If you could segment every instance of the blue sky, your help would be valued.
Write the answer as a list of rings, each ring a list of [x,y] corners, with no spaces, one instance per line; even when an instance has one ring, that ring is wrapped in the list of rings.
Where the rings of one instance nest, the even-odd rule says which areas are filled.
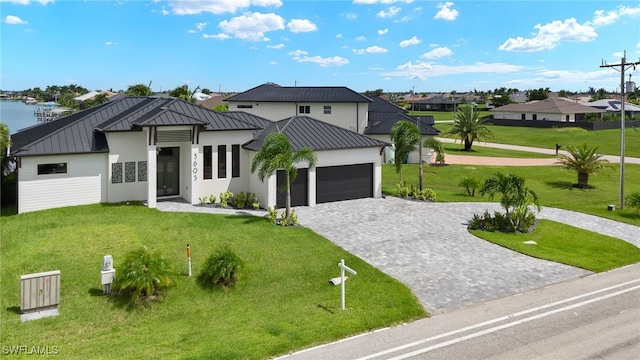
[[[0,0],[1,51],[0,89],[19,90],[50,85],[78,84],[91,90],[104,89],[123,90],[132,85],[152,81],[153,91],[169,90],[186,84],[223,92],[244,91],[267,81],[285,86],[346,86],[357,91],[370,90],[432,92],[491,90],[502,86],[523,90],[546,87],[556,90],[583,91],[591,87],[615,91],[620,85],[620,75],[616,70],[600,68],[601,62],[619,63],[626,49],[628,61],[640,61],[640,1],[440,1],[394,0],[311,1],[263,0],[62,1],[47,0]],[[631,78],[640,84],[640,66]]]

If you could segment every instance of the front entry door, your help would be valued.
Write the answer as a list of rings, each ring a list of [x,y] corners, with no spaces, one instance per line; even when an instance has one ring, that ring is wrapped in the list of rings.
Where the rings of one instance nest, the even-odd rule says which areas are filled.
[[[164,147],[159,149],[157,157],[157,196],[166,196],[179,195],[179,147]]]

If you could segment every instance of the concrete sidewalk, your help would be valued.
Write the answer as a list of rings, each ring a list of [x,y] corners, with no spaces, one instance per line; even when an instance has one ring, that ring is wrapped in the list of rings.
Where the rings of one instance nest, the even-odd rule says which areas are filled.
[[[472,145],[482,147],[489,147],[502,149],[509,150],[529,152],[539,153],[551,155],[555,155],[555,148],[553,149],[542,148],[525,146],[504,144],[483,142],[474,142]],[[607,160],[612,163],[620,163],[620,157],[612,155],[604,155],[603,159]],[[631,157],[625,156],[624,163],[640,164],[640,158]],[[438,137],[438,140],[444,143],[461,143],[455,139]],[[560,150],[559,153],[563,154],[568,155],[568,151]]]

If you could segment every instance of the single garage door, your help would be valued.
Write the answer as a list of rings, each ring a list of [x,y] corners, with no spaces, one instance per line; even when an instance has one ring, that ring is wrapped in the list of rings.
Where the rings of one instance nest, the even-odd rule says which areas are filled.
[[[324,203],[336,201],[355,199],[373,197],[373,163],[367,163],[365,164],[360,164],[340,166],[324,167],[318,167],[316,171],[316,181],[317,185],[316,189],[317,203]]]
[[[308,205],[308,169],[304,168],[305,169],[298,169],[297,177],[291,185],[291,206],[304,206]],[[276,206],[279,208],[286,208],[286,190],[283,188],[286,182],[286,174],[284,170],[277,170],[277,191]]]

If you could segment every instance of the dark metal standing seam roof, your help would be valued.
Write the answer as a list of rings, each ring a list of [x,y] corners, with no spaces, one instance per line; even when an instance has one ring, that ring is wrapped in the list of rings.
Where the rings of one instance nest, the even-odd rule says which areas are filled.
[[[376,147],[382,147],[390,144],[313,118],[306,116],[295,116],[269,125],[262,131],[257,134],[254,139],[244,144],[243,148],[255,151],[260,149],[265,139],[269,134],[280,131],[286,135],[294,151],[297,151],[303,148],[310,148],[315,151],[330,150],[363,148]]]
[[[371,99],[346,87],[282,87],[272,83],[267,83],[230,97],[226,100],[229,102],[246,102],[250,101],[255,102],[328,102],[337,103],[350,102],[354,102],[358,103],[363,102],[371,103]]]
[[[373,96],[375,97],[371,97],[372,102],[368,106],[368,112],[398,113],[407,113],[408,111],[378,96]]]
[[[418,126],[418,122],[417,118],[401,113],[391,113],[369,112],[369,122],[370,126],[366,129],[364,133],[370,135],[388,135],[391,133],[391,129],[400,121],[409,121]],[[419,127],[419,129],[422,135],[438,135],[440,131],[432,126],[434,122],[433,116],[430,115],[426,116],[421,116]]]
[[[195,125],[204,126],[206,130],[256,130],[262,128],[250,122],[243,121],[232,116],[228,116],[184,101],[172,98],[140,97],[131,97],[127,96],[59,119],[20,131],[12,136],[12,156],[28,156],[79,153],[105,152],[109,150],[104,132],[131,131],[139,131],[141,126],[152,126],[165,125],[169,126],[184,125]]]

